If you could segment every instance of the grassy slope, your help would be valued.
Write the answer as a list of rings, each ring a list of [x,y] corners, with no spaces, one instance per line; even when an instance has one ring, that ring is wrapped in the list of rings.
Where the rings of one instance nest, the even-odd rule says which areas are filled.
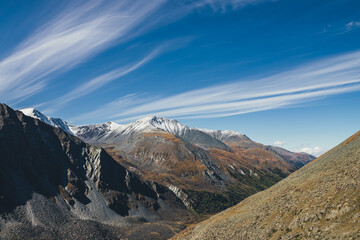
[[[197,225],[187,229],[173,239],[316,239],[334,238],[339,239],[360,239],[360,131],[330,151],[269,189],[254,195],[248,198],[239,204]]]

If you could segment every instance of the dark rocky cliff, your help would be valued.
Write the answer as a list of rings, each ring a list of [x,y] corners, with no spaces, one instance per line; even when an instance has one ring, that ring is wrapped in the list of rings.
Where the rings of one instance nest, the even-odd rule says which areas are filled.
[[[108,237],[112,239],[128,236],[127,228],[135,222],[142,222],[177,221],[186,218],[189,214],[182,202],[168,189],[154,182],[143,180],[118,163],[101,148],[97,148],[84,143],[79,139],[58,128],[54,128],[36,119],[25,116],[21,112],[13,110],[4,104],[0,104],[0,233],[0,238],[42,239],[70,239],[82,239],[89,234],[97,238]],[[159,226],[157,230],[151,229],[151,231],[164,231],[161,235],[170,236],[174,233],[166,227]],[[115,225],[123,228],[110,227]],[[89,226],[94,226],[88,231]]]

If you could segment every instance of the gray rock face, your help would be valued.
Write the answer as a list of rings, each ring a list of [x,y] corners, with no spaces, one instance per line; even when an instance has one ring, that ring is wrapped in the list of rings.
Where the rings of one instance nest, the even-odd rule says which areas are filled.
[[[169,185],[168,188],[180,199],[181,199],[185,206],[189,209],[193,209],[192,202],[188,195],[181,189],[173,185]]]
[[[124,231],[133,219],[150,222],[157,221],[172,221],[188,215],[186,208],[171,190],[154,182],[144,181],[118,163],[102,149],[85,144],[79,139],[59,128],[54,128],[37,119],[28,117],[18,111],[13,110],[4,104],[0,104],[0,233],[0,239],[16,237],[23,239],[81,239],[85,236],[92,236],[98,239],[117,239],[125,236]],[[124,229],[113,228],[105,224],[124,226]],[[91,227],[88,233],[80,234]]]

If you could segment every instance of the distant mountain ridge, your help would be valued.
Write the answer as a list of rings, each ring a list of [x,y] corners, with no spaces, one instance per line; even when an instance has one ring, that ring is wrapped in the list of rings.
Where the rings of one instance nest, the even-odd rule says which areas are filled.
[[[54,118],[46,116],[39,111],[33,108],[20,109],[25,115],[36,118],[52,126],[60,128],[80,138],[86,142],[94,144],[109,144],[129,139],[133,135],[141,132],[164,131],[175,135],[202,147],[209,148],[213,147],[223,149],[227,148],[226,143],[230,144],[235,143],[244,147],[248,147],[258,145],[254,142],[244,134],[231,130],[215,130],[196,128],[191,128],[178,122],[177,120],[154,116],[146,117],[125,125],[118,124],[114,122],[110,121],[106,123],[78,126],[74,126],[59,118]],[[281,148],[273,146],[274,149],[280,150]]]
[[[52,126],[60,128],[76,136],[89,143],[98,144],[107,144],[126,140],[136,133],[160,130],[170,133],[188,140],[193,143],[195,138],[198,145],[205,147],[209,147],[226,148],[226,145],[221,142],[221,139],[228,135],[228,131],[220,131],[215,138],[211,132],[214,130],[191,128],[180,123],[176,120],[153,116],[143,118],[125,125],[118,124],[110,121],[106,123],[80,126],[74,126],[61,119],[46,116],[39,111],[33,108],[20,109],[25,115],[36,118]],[[224,133],[224,137],[220,137],[222,132]],[[237,133],[239,135],[243,134]]]
[[[125,125],[118,125],[115,127],[110,127],[115,124],[111,122],[97,125],[77,126],[79,127],[71,126],[69,127],[73,133],[75,135],[87,142],[97,144],[109,144],[124,141],[139,133],[143,132],[162,131],[170,133],[185,139],[200,146],[207,148],[209,147],[226,148],[226,145],[206,133],[199,130],[190,128],[180,123],[176,120],[153,116],[151,117],[146,117]],[[101,134],[94,134],[94,132],[99,133]]]

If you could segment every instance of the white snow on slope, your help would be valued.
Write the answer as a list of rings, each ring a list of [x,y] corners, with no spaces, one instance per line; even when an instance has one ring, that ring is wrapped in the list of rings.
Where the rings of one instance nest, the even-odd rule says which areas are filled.
[[[230,130],[217,130],[201,129],[197,129],[199,130],[210,135],[210,136],[214,137],[219,140],[222,141],[226,139],[228,139],[232,137],[239,137],[243,138],[245,135],[238,132],[237,132]]]
[[[89,125],[81,126],[71,126],[70,128],[73,133],[77,136],[88,142],[97,143],[111,143],[128,139],[128,138],[134,134],[142,132],[146,132],[159,130],[168,132],[179,136],[189,130],[187,126],[180,124],[178,121],[159,117],[146,117],[133,122],[126,125],[122,125],[111,122],[100,124]]]
[[[68,132],[76,136],[84,138],[93,142],[97,141],[104,142],[114,140],[120,137],[130,136],[135,133],[159,130],[174,134],[178,136],[182,136],[190,130],[197,130],[207,134],[221,141],[233,136],[244,137],[244,134],[229,130],[214,130],[191,128],[178,122],[177,120],[154,116],[146,117],[125,125],[118,124],[114,122],[109,122],[100,124],[96,124],[80,126],[73,126],[58,118],[52,118],[46,116],[37,110],[32,108],[20,109],[25,115],[36,118],[54,127],[59,127]]]
[[[123,131],[125,126],[124,126],[111,121],[106,123],[82,126],[70,126],[70,128],[74,135],[77,136],[85,141],[95,143],[102,143],[107,142],[113,140],[118,136],[120,136],[122,131]]]
[[[50,125],[52,125],[52,124],[49,117],[46,116],[37,110],[33,108],[27,108],[19,110],[24,113],[26,115],[40,120]]]
[[[81,126],[72,126],[71,124],[69,128],[74,135],[80,135],[85,133],[85,131],[103,131],[107,133],[113,132],[115,131],[120,132],[124,129],[124,125],[121,125],[111,121],[109,121],[109,122],[101,124],[97,124]]]
[[[73,133],[70,129],[70,125],[65,121],[59,118],[53,118],[46,116],[39,111],[33,108],[27,108],[19,110],[24,114],[30,117],[32,117],[40,120],[45,123],[54,127],[56,127],[60,128],[69,133],[73,134]]]
[[[184,132],[189,130],[189,127],[186,126],[180,123],[176,120],[169,119],[161,117],[152,116],[150,117],[146,117],[138,120],[125,126],[124,129],[123,134],[131,134],[135,132],[144,132],[156,130],[160,130],[168,132],[174,134],[179,135]]]

